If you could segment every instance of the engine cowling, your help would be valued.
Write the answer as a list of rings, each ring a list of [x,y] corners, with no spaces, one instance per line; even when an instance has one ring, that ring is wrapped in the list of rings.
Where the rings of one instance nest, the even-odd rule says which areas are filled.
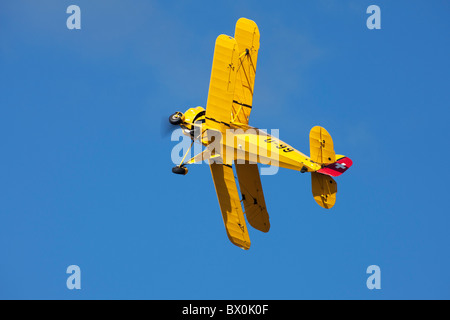
[[[201,127],[205,120],[205,109],[199,106],[197,107],[188,109],[182,116],[182,122],[180,125],[183,129],[183,134],[190,135],[192,139],[201,134]]]
[[[202,107],[198,106],[198,107],[188,109],[183,115],[182,120],[183,120],[183,124],[186,128],[190,130],[193,129],[193,123],[198,122],[203,123],[205,118],[205,109]]]

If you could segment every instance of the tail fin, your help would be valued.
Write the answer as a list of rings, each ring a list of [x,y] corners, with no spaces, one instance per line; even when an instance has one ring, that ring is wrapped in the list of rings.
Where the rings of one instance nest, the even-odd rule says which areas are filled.
[[[331,177],[337,177],[346,171],[353,163],[350,158],[340,155],[336,155],[334,149],[333,141],[330,134],[322,127],[317,126],[312,128],[310,134],[310,158],[317,163],[321,164],[322,168],[311,174],[312,184],[312,190],[315,201],[324,208],[329,209],[334,206],[336,200],[337,186],[336,181]]]

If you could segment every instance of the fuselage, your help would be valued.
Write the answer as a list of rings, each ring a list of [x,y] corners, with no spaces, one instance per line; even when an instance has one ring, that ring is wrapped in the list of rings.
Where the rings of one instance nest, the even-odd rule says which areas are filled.
[[[196,123],[185,123],[181,124],[185,134],[190,135],[193,140],[201,143],[210,150],[212,155],[220,155],[221,161],[226,164],[231,164],[235,161],[240,162],[260,163],[266,165],[270,165],[305,172],[314,172],[322,168],[320,164],[316,163],[312,159],[277,137],[257,128],[241,123],[235,123],[223,124],[218,128],[217,124],[212,128],[202,116],[196,118]]]
[[[229,128],[225,129],[225,135],[221,138],[219,146],[224,163],[230,164],[234,161],[251,162],[281,167],[304,172],[314,172],[321,169],[321,165],[313,161],[307,156],[290,145],[281,140],[277,137],[257,128],[247,125],[231,123]],[[205,132],[208,132],[208,127]],[[209,142],[207,145],[210,146]]]

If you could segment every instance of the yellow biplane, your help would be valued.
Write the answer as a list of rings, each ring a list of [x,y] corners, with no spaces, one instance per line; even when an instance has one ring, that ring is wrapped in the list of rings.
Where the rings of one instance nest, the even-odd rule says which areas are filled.
[[[333,178],[345,172],[353,163],[349,158],[335,153],[331,136],[324,128],[317,126],[310,130],[310,153],[309,157],[277,138],[263,131],[248,125],[252,105],[255,75],[259,46],[260,34],[256,23],[248,19],[242,18],[237,21],[234,38],[226,35],[219,35],[216,41],[206,110],[201,107],[190,108],[185,113],[176,112],[168,118],[170,123],[181,127],[184,134],[189,135],[193,142],[200,142],[206,147],[204,151],[185,162],[189,149],[180,164],[172,169],[173,173],[185,175],[188,171],[186,165],[204,161],[209,163],[227,234],[232,243],[244,249],[250,249],[250,240],[244,215],[244,211],[250,225],[263,232],[269,232],[270,225],[257,163],[266,164],[311,173],[312,191],[315,201],[324,208],[329,209],[335,205],[337,186]],[[236,186],[233,164],[236,171],[241,197]],[[241,201],[245,210],[243,211]]]

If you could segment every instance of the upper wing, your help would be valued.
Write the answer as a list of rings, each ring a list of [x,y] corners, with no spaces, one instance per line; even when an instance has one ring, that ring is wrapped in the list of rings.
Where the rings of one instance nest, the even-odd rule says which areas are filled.
[[[242,18],[236,23],[235,38],[225,35],[220,35],[216,40],[206,111],[205,118],[209,127],[223,131],[230,122],[236,122],[247,124],[251,112],[257,59],[258,55],[260,34],[256,23],[248,19]]]
[[[257,58],[260,45],[259,41],[260,37],[259,29],[254,21],[244,18],[240,18],[237,22],[235,32],[235,38],[239,49],[238,54],[239,59],[237,68],[235,89],[233,98],[232,117],[232,122],[237,122],[245,124],[248,124],[248,122],[252,106]]]
[[[250,248],[250,240],[241,204],[235,181],[232,166],[224,164],[211,163],[210,166],[213,179],[221,210],[224,223],[228,237],[232,243],[246,250]]]
[[[236,73],[239,59],[238,54],[238,45],[234,38],[224,35],[220,35],[216,40],[208,97],[205,117],[207,126],[218,130],[224,132],[224,125],[229,126],[231,119],[231,111],[233,100],[233,96],[235,89]]]
[[[239,164],[235,162],[241,194],[242,194],[245,212],[248,221],[254,228],[263,232],[268,232],[270,228],[269,216],[267,211],[257,164],[243,163],[245,164]]]

